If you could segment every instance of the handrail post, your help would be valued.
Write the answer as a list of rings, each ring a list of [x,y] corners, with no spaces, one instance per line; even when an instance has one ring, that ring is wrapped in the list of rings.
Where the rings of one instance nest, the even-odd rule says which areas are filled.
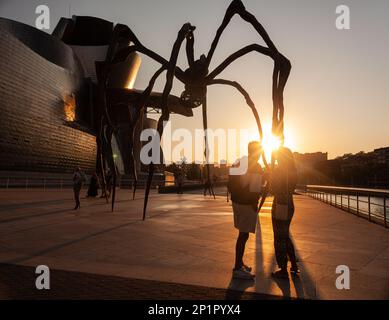
[[[371,204],[370,195],[368,195],[368,218],[370,222],[371,220]]]
[[[341,199],[340,204],[342,210],[343,208],[343,196],[341,192]]]
[[[357,207],[357,214],[359,217],[359,197],[357,194],[356,199],[357,205],[356,203]]]
[[[348,201],[348,210],[350,213],[350,195],[349,194],[347,195],[348,199],[347,197]]]
[[[384,209],[384,224],[385,228],[387,227],[387,223],[386,212],[386,199],[385,196],[383,201]]]

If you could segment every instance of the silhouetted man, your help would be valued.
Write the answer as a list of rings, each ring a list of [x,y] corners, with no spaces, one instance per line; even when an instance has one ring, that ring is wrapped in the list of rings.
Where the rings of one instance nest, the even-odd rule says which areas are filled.
[[[73,187],[74,197],[76,205],[74,209],[75,210],[79,209],[80,207],[80,192],[83,184],[86,180],[85,175],[81,170],[80,167],[76,167],[74,172],[73,179]]]
[[[249,237],[249,233],[255,233],[258,213],[258,201],[261,195],[263,179],[263,171],[258,162],[262,152],[262,148],[259,142],[250,142],[248,146],[248,158],[240,160],[239,164],[234,165],[243,169],[244,173],[229,176],[228,188],[231,195],[232,204],[234,216],[234,225],[239,231],[236,246],[236,252],[235,265],[233,271],[233,278],[249,279],[253,279],[255,275],[251,273],[252,268],[244,264],[243,257],[246,243]],[[241,167],[247,165],[246,169]]]

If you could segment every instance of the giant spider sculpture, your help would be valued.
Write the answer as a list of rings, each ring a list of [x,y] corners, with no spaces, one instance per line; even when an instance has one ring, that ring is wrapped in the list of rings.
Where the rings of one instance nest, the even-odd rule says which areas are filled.
[[[174,76],[186,86],[180,97],[181,103],[187,108],[194,108],[202,106],[203,125],[205,132],[205,156],[208,161],[208,144],[206,132],[207,126],[207,86],[219,84],[231,86],[239,91],[245,99],[255,118],[261,143],[263,136],[260,119],[254,103],[245,89],[238,82],[222,79],[217,77],[224,69],[240,57],[254,51],[270,57],[274,62],[274,66],[272,78],[272,96],[273,104],[272,133],[280,138],[282,143],[284,138],[283,132],[284,128],[283,120],[284,116],[283,92],[291,69],[290,61],[279,52],[264,28],[252,14],[246,10],[241,0],[233,0],[229,6],[222,22],[217,31],[207,55],[202,54],[197,60],[194,56],[194,33],[195,27],[188,23],[184,24],[180,30],[173,46],[169,61],[144,46],[127,26],[119,24],[115,27],[113,40],[105,62],[96,66],[99,80],[99,90],[102,113],[98,139],[99,155],[103,159],[105,158],[113,174],[112,211],[114,207],[116,179],[117,172],[113,157],[111,142],[111,136],[115,129],[112,123],[111,94],[106,85],[111,65],[123,60],[134,52],[141,52],[162,65],[151,78],[148,86],[142,94],[135,98],[130,94],[123,94],[120,103],[131,102],[135,104],[137,112],[129,116],[129,122],[132,130],[141,119],[153,88],[155,81],[166,70],[166,82],[160,101],[161,115],[158,121],[157,132],[162,138],[164,121],[168,121],[170,115],[169,102]],[[209,73],[209,67],[216,48],[222,34],[232,18],[236,14],[252,25],[267,45],[251,44],[235,52],[229,56],[217,67]],[[149,166],[149,171],[145,191],[143,214],[143,219],[145,219],[149,193],[155,166],[153,162]],[[186,40],[186,54],[189,67],[184,70],[177,66],[177,60],[182,44]],[[205,186],[213,194],[208,162],[207,160],[207,174]],[[134,169],[134,195],[136,187],[137,177]],[[262,154],[263,162],[268,166],[264,154]],[[133,151],[133,139],[129,147]]]

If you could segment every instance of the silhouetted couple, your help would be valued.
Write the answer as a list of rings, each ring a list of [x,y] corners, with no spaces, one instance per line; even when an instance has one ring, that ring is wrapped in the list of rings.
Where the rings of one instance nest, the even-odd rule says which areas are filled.
[[[289,149],[282,147],[273,153],[275,166],[268,172],[264,171],[258,162],[263,151],[261,145],[257,142],[250,142],[248,146],[248,157],[240,159],[233,167],[243,169],[242,174],[230,174],[228,184],[228,188],[231,195],[234,217],[234,226],[240,231],[236,243],[236,251],[235,266],[233,270],[233,278],[252,279],[256,276],[252,272],[252,268],[244,263],[243,259],[246,243],[249,237],[249,233],[255,233],[259,210],[258,205],[259,199],[262,197],[261,205],[270,189],[274,196],[272,208],[272,218],[274,237],[274,246],[277,263],[280,269],[272,273],[272,276],[278,278],[288,278],[287,265],[288,257],[292,264],[291,271],[294,274],[298,274],[299,270],[297,265],[294,247],[289,235],[289,228],[294,212],[293,194],[296,183],[296,170],[292,153]],[[247,170],[244,168],[247,164]]]

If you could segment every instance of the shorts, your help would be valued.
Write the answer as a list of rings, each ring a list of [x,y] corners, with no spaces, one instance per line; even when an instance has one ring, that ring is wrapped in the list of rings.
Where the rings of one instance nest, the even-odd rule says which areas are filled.
[[[257,219],[258,215],[256,211],[253,207],[252,205],[233,203],[235,202],[232,203],[234,218],[234,224],[235,228],[239,230],[240,232],[255,233],[256,229]]]

